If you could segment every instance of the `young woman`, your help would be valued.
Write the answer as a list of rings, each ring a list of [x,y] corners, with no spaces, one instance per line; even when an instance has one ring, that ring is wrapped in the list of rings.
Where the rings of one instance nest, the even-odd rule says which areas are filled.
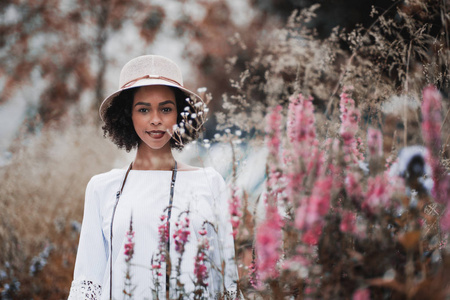
[[[72,285],[68,299],[180,299],[200,297],[207,299],[233,294],[236,289],[237,272],[234,260],[234,245],[228,213],[226,185],[222,177],[212,168],[197,168],[176,161],[171,153],[173,148],[181,149],[189,140],[196,138],[201,123],[198,119],[205,106],[201,97],[184,88],[181,72],[176,64],[161,56],[147,55],[133,59],[124,66],[120,75],[119,90],[104,100],[100,108],[100,115],[105,124],[103,130],[119,148],[123,148],[127,151],[137,147],[136,157],[127,169],[114,169],[109,172],[94,176],[87,185],[83,220]]]

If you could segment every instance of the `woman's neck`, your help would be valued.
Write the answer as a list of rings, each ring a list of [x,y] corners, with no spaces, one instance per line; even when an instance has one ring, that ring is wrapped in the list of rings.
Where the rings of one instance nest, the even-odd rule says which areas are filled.
[[[135,159],[132,166],[132,170],[171,170],[174,168],[175,160],[172,154],[171,149],[169,144],[166,144],[163,148],[159,149],[151,149],[146,145],[142,143],[138,148]]]

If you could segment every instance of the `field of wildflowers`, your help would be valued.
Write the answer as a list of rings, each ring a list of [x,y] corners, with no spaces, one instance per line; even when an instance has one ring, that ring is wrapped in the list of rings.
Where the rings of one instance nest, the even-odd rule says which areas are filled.
[[[314,30],[305,25],[314,19],[317,6],[293,13],[284,27],[267,33],[267,39],[260,41],[251,55],[230,57],[226,69],[231,70],[238,64],[247,66],[239,77],[230,79],[234,92],[223,95],[223,109],[214,115],[217,125],[214,140],[199,142],[204,154],[192,161],[205,161],[210,154],[209,145],[223,145],[231,150],[227,177],[230,190],[229,206],[240,279],[238,284],[239,294],[248,299],[448,299],[450,295],[450,207],[448,203],[450,191],[450,115],[450,50],[448,26],[450,19],[445,2],[398,1],[386,12],[371,11],[375,21],[369,28],[358,28],[349,32],[336,28],[328,38],[318,39]],[[90,175],[111,169],[111,160],[124,165],[128,162],[101,138],[96,123],[84,125],[73,124],[63,131],[51,128],[32,138],[15,151],[11,163],[1,169],[0,234],[0,291],[2,299],[60,299],[68,296],[82,212],[83,192]],[[185,231],[190,218],[187,212],[177,223],[176,235],[169,237],[162,216],[159,251],[152,256],[154,278],[159,278],[162,267],[169,261],[165,247],[168,238],[174,241],[181,256],[192,232]],[[204,236],[195,258],[195,299],[205,299],[209,240]],[[245,171],[257,169],[250,162],[260,148],[268,155],[253,163],[265,167],[263,187],[250,189],[241,184]],[[127,262],[133,259],[133,229],[131,221],[126,248]],[[133,299],[132,275],[126,273],[124,299]],[[241,51],[249,51],[238,41]]]

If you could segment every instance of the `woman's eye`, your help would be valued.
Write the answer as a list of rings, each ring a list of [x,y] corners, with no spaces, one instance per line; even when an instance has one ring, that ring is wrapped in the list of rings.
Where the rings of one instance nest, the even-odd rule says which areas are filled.
[[[139,108],[138,111],[139,112],[145,113],[149,111],[148,110],[147,108]]]
[[[166,108],[162,108],[162,112],[164,113],[168,113],[172,111],[172,108],[168,107],[164,107]]]

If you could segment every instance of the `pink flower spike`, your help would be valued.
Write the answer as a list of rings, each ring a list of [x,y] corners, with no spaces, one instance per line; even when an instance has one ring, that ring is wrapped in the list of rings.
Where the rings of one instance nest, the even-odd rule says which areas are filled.
[[[178,222],[175,223],[176,228],[173,237],[175,244],[175,249],[178,253],[183,254],[185,250],[185,246],[188,241],[189,235],[190,235],[189,226],[189,219],[186,217],[184,221],[182,220]]]
[[[125,261],[128,262],[133,258],[134,250],[134,245],[135,245],[133,241],[134,237],[134,233],[132,223],[132,217],[131,215],[130,221],[130,225],[129,230],[127,233],[127,238],[128,242],[124,245],[125,251],[124,250],[125,257],[126,255]]]
[[[358,289],[353,295],[352,299],[355,300],[370,300],[370,291],[367,289]]]
[[[296,144],[304,142],[306,144],[311,144],[315,143],[316,134],[315,130],[315,126],[314,107],[312,103],[312,97],[307,98],[309,99],[304,98],[302,94],[300,94],[296,97],[292,96],[290,99],[288,120],[287,125],[287,131],[290,143]]]
[[[372,214],[376,214],[387,208],[390,204],[390,200],[391,196],[393,190],[392,190],[391,186],[383,176],[380,175],[374,178],[370,177],[367,184],[368,185],[367,190],[364,201],[361,208]]]
[[[281,233],[281,220],[276,207],[269,205],[267,210],[266,219],[259,227],[256,236],[256,252],[258,256],[258,269],[261,280],[265,280],[269,278],[276,278],[278,275],[277,264],[281,247],[282,236]]]
[[[425,141],[427,146],[431,151],[432,153],[436,154],[439,152],[441,145],[441,134],[440,130],[441,124],[441,106],[442,98],[439,92],[435,87],[430,85],[423,90],[423,100],[421,109],[422,111],[422,125],[423,137]]]
[[[450,188],[450,176],[440,162],[441,140],[441,116],[442,98],[438,90],[433,86],[429,86],[423,90],[422,117],[423,117],[422,124],[423,137],[430,154],[429,161],[432,171],[432,177],[434,184],[433,183],[432,195],[439,204],[447,204],[449,200]]]
[[[229,210],[231,219],[231,223],[233,231],[232,234],[233,234],[233,238],[237,238],[236,237],[240,223],[240,219],[242,215],[242,213],[240,209],[241,207],[241,201],[237,194],[238,192],[236,188],[232,188],[232,193],[231,197],[229,201]]]
[[[282,107],[278,105],[267,115],[266,138],[266,143],[270,154],[278,160],[279,151],[281,143],[281,121],[282,117],[281,113]]]
[[[340,226],[340,230],[343,232],[355,233],[356,216],[353,212],[347,211],[342,213],[342,218]]]
[[[203,227],[200,231],[202,236],[199,240],[198,249],[195,259],[194,266],[194,275],[196,280],[195,285],[201,288],[206,288],[208,285],[207,279],[209,278],[208,271],[206,264],[207,257],[207,253],[209,249],[209,242],[207,238],[204,234],[206,234],[206,229]]]

